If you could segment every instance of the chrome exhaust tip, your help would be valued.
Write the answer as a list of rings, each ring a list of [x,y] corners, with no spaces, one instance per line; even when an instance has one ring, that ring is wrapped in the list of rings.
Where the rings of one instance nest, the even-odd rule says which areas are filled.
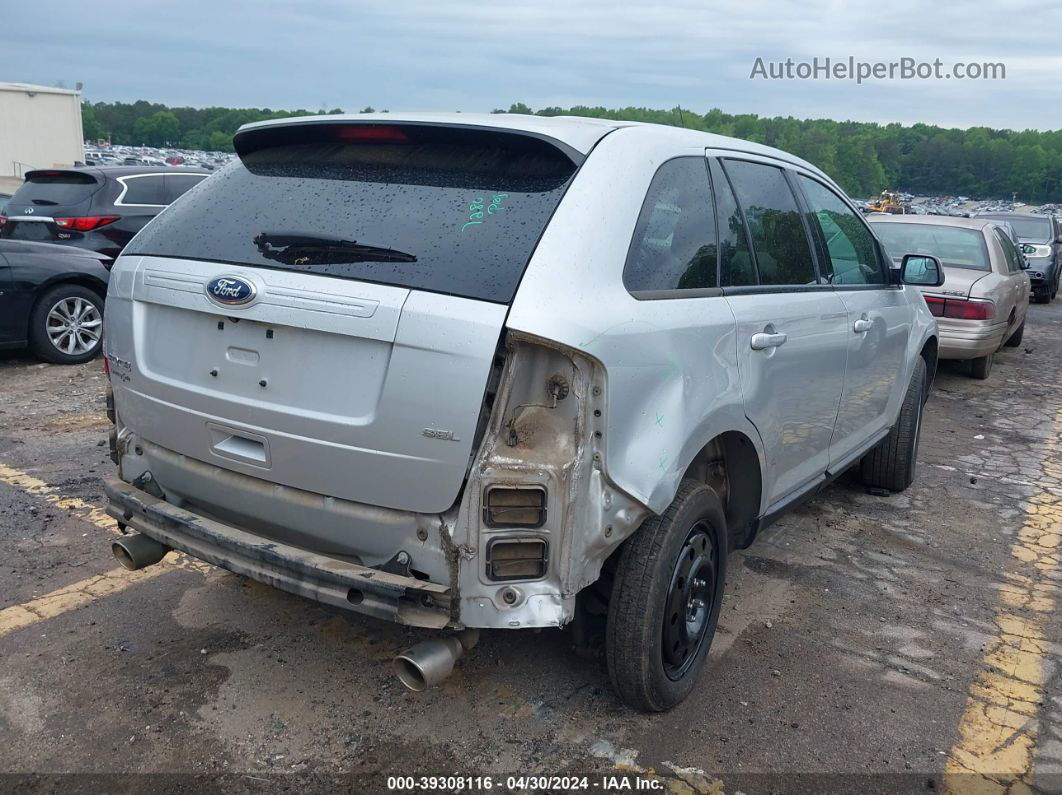
[[[408,688],[416,692],[421,692],[440,683],[451,674],[455,664],[464,652],[474,647],[478,641],[479,629],[467,629],[455,635],[427,640],[417,644],[396,656],[393,661],[393,668],[400,681]]]
[[[112,552],[116,560],[127,570],[138,570],[159,563],[170,549],[157,541],[143,534],[134,534],[121,537],[112,542]]]

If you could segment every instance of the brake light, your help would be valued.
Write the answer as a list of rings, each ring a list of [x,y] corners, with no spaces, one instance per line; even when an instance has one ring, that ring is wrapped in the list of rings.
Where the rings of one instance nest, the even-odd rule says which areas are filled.
[[[944,315],[945,299],[931,296],[924,296],[925,301],[932,315],[936,317],[940,317]]]
[[[987,320],[994,318],[994,304],[989,301],[980,301],[957,298],[941,298],[933,296],[924,296],[927,305],[932,315],[939,317],[945,317],[954,319],[975,320]]]
[[[64,229],[70,229],[76,231],[90,231],[110,224],[120,220],[120,216],[83,216],[81,217],[58,217],[53,219],[56,225]]]
[[[356,140],[390,142],[409,142],[409,136],[401,129],[393,126],[379,125],[353,125],[336,127],[336,137],[346,140]]]
[[[6,216],[0,215],[0,227],[2,227],[6,224],[7,220],[8,220]]]

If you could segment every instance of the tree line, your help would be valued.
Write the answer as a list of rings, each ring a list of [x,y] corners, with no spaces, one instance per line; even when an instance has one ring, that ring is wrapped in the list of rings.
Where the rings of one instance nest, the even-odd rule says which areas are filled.
[[[571,115],[666,124],[726,135],[777,147],[810,161],[837,180],[853,196],[872,196],[885,189],[986,198],[1009,198],[1014,194],[1025,202],[1062,201],[1062,131],[1009,130],[978,127],[961,130],[922,124],[907,125],[729,114],[714,108],[702,115],[681,107],[665,110],[640,107],[613,108],[581,106],[534,109],[516,102],[506,110],[498,109],[496,113],[533,113],[544,116]],[[232,151],[231,136],[240,125],[265,119],[344,112],[338,108],[326,111],[170,107],[141,100],[133,103],[82,103],[86,139],[109,138],[114,144],[167,146],[214,151]],[[374,112],[370,106],[360,112]]]

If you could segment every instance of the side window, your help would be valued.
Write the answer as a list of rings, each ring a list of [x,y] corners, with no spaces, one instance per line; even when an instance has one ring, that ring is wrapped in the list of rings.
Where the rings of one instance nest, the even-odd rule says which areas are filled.
[[[163,186],[164,176],[160,175],[126,177],[121,179],[126,188],[124,195],[121,199],[121,205],[166,205]]]
[[[815,180],[799,174],[798,179],[827,248],[829,259],[824,275],[831,283],[840,285],[885,284],[886,281],[873,236],[866,226],[835,192]]]
[[[1013,273],[1021,271],[1020,257],[1013,243],[1005,233],[997,227],[992,228],[999,246],[1001,247],[1007,266],[1009,272]]]
[[[167,174],[165,177],[165,186],[164,197],[166,205],[174,201],[197,184],[204,178],[204,175],[182,174]]]
[[[664,290],[710,288],[716,287],[717,250],[716,231],[706,164],[703,157],[681,157],[666,162],[658,170],[651,183],[639,216],[623,273],[624,283],[630,292]]]
[[[718,222],[720,257],[720,287],[756,285],[756,276],[745,224],[727,177],[717,161],[713,157],[709,161],[716,204],[716,210]]]
[[[761,285],[805,285],[817,283],[817,276],[803,221],[794,196],[780,168],[746,161],[726,160],[725,166],[749,227]]]

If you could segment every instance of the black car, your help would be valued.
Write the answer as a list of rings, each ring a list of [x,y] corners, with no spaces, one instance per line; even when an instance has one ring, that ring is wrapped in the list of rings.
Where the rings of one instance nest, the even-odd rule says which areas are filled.
[[[73,169],[53,169],[29,171],[25,176],[25,181],[7,203],[6,216],[0,216],[0,238],[62,244],[88,249],[114,258],[143,226],[174,200],[210,174],[204,169],[141,166],[137,167],[85,167]]]
[[[59,245],[8,240],[0,240],[0,349],[28,347],[41,358],[54,363],[71,364],[87,361],[98,354],[101,346],[103,313],[111,259],[98,253]]]

